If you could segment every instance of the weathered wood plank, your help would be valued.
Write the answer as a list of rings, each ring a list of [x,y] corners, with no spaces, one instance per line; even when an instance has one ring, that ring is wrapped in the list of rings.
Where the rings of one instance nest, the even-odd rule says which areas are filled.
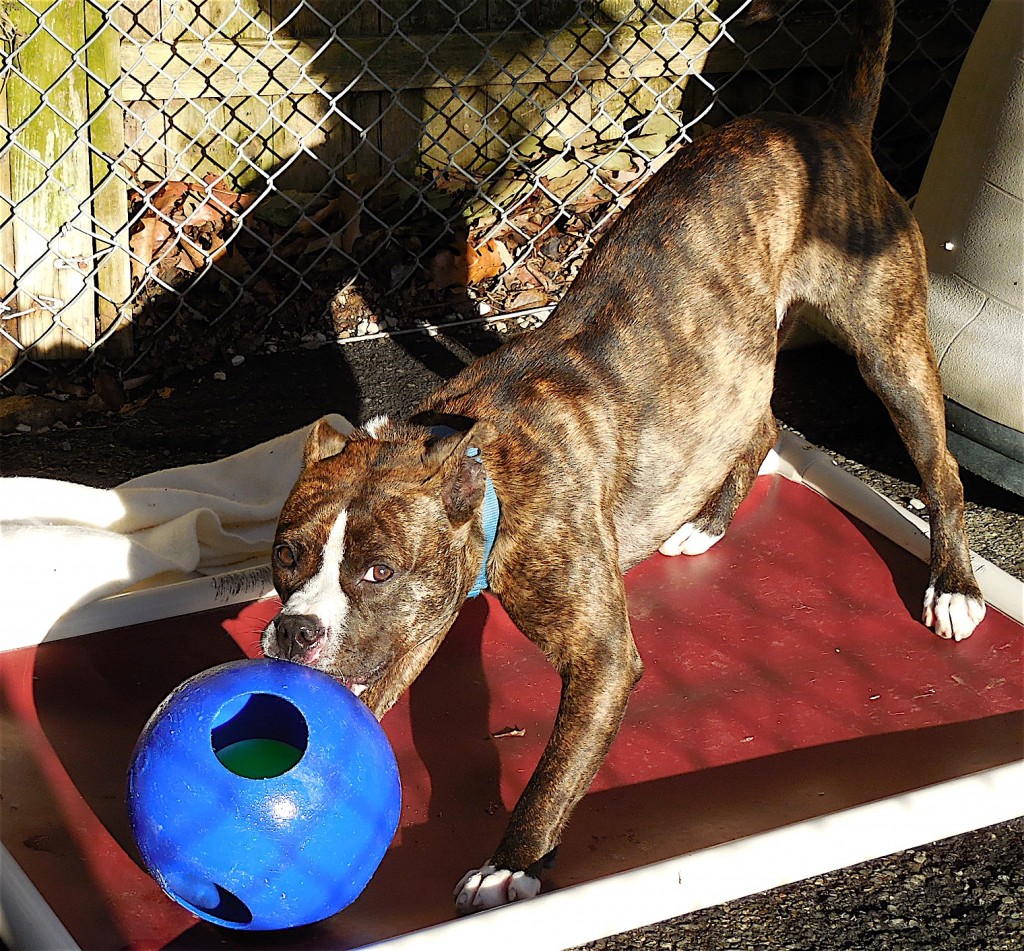
[[[418,150],[423,164],[436,167],[451,165],[466,168],[478,166],[485,157],[490,136],[485,123],[491,101],[485,88],[475,85],[460,90],[453,77],[445,84],[420,88],[418,83],[405,89],[418,95],[422,112]],[[462,30],[469,38],[495,34],[494,24],[488,20],[489,4],[480,0],[458,0],[457,8]],[[416,7],[411,26],[420,28],[426,36],[443,25],[438,18],[439,9],[429,4],[421,4]],[[446,72],[467,68],[482,57],[483,51],[478,47],[475,53],[468,47],[458,53],[468,58],[451,62]],[[439,49],[413,62],[422,75],[431,69],[430,62],[446,61],[447,55]],[[417,47],[419,33],[410,28],[410,37]]]
[[[644,19],[653,22],[670,22],[681,17],[691,17],[700,15],[701,9],[714,10],[718,5],[716,0],[698,3],[694,0],[598,0],[595,4],[601,15],[611,22],[618,22],[628,19]]]
[[[383,172],[380,117],[384,106],[385,93],[379,88],[353,90],[339,101],[336,111],[330,116],[331,122],[338,122],[339,145],[347,146],[347,153],[336,162],[335,169],[344,176],[356,176],[357,180],[377,181]],[[356,0],[347,0],[346,6],[353,8],[345,24],[348,29],[359,34],[370,44],[380,46],[382,40],[375,38],[385,30],[392,30],[389,22],[386,27],[378,5]],[[340,47],[333,43],[324,50],[327,55]]]
[[[264,7],[270,4],[261,4],[256,0],[163,0],[161,39],[168,41],[182,40],[186,41],[214,37],[229,41],[249,40],[263,43],[271,29],[271,17]]]
[[[131,329],[124,306],[131,295],[131,268],[129,252],[127,187],[116,166],[125,152],[123,109],[107,96],[107,90],[115,85],[120,75],[120,44],[118,31],[111,27],[105,16],[115,4],[115,0],[92,0],[84,5],[87,79],[86,84],[92,201],[92,216],[96,238],[96,253],[102,255],[95,277],[96,299],[96,337],[117,326],[103,346],[110,357],[130,356],[133,348]]]
[[[145,42],[160,35],[163,15],[163,0],[129,0],[116,4],[111,11],[112,22],[122,34],[137,42]]]
[[[166,142],[167,126],[167,115],[163,103],[140,100],[131,103],[129,108],[123,109],[125,149],[123,165],[138,183],[158,181],[166,176],[172,163]]]
[[[305,0],[299,5],[290,2],[276,3],[271,10],[271,19],[278,33],[296,38],[318,38],[322,40],[330,35],[336,26],[342,35],[367,32],[379,33],[379,18],[376,8],[363,0]]]
[[[15,264],[13,208],[6,199],[12,194],[11,181],[10,151],[5,133],[0,145],[0,374],[6,373],[18,358],[20,350],[11,339],[16,339],[16,319],[11,316],[16,310],[17,304],[15,293],[14,270]],[[5,130],[10,128],[7,106],[7,83],[0,83],[0,128]]]
[[[693,59],[704,55],[718,25],[707,20],[696,25],[686,21],[667,28],[629,23],[609,31],[574,27],[546,37],[524,32],[484,31],[474,36],[459,34],[345,38],[346,48],[334,45],[324,50],[300,40],[278,40],[272,47],[260,42],[186,41],[147,44],[144,55],[132,45],[123,47],[123,81],[114,92],[120,100],[186,98],[252,94],[272,98],[283,95],[328,94],[392,90],[536,84],[633,76],[652,76],[688,70]]]
[[[431,103],[430,95],[420,88],[414,86],[404,88],[391,97],[381,96],[380,147],[388,160],[383,173],[411,178],[418,168],[424,138],[444,143],[447,133],[444,110]],[[395,24],[400,31],[408,35],[426,35],[449,28],[457,16],[460,30],[474,35],[488,26],[486,0],[456,0],[448,5],[450,9],[434,3],[418,3],[413,0],[384,0],[382,8],[382,22]]]
[[[86,75],[72,51],[81,50],[84,42],[84,17],[78,0],[37,0],[38,11],[20,3],[7,7],[13,26],[26,38],[19,47],[14,69],[7,80],[8,114],[17,144],[10,154],[11,198],[18,211],[13,220],[14,270],[18,291],[14,299],[15,309],[22,313],[15,333],[24,345],[33,345],[34,358],[66,358],[80,353],[95,337],[95,303],[92,288],[85,282],[94,250],[89,219],[90,163],[85,141],[78,131],[84,128],[88,117]]]
[[[705,55],[718,30],[717,20],[686,21],[663,26],[630,22],[602,29],[575,26],[541,38],[529,31],[482,31],[472,37],[463,33],[346,37],[344,47],[333,46],[318,53],[319,45],[280,37],[272,48],[263,42],[181,41],[176,44],[148,43],[144,58],[134,46],[123,46],[124,79],[115,93],[121,101],[222,95],[226,89],[269,96],[503,85],[654,77],[690,71],[691,61]],[[725,74],[747,68],[767,70],[788,68],[805,59],[824,69],[840,65],[848,50],[848,34],[841,28],[823,30],[820,20],[794,23],[749,54],[728,42],[715,43],[704,72]],[[905,28],[894,40],[892,56],[897,61],[926,57],[940,59],[962,54],[963,39],[933,28],[935,17],[925,10],[902,22]]]
[[[164,136],[167,155],[172,163],[165,173],[168,178],[200,181],[211,175],[223,180],[226,187],[242,190],[261,186],[266,177],[260,172],[270,172],[282,159],[294,154],[298,147],[295,142],[286,154],[276,149],[274,136],[278,126],[265,102],[252,97],[233,96],[218,102],[179,100],[166,103],[164,108],[170,118]]]

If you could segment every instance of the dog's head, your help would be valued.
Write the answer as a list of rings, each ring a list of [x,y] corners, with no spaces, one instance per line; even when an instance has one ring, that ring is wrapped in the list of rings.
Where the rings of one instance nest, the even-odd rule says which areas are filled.
[[[479,572],[483,549],[479,513],[487,481],[480,455],[495,433],[488,423],[479,423],[467,432],[439,437],[423,427],[377,420],[345,437],[321,419],[312,429],[305,446],[303,469],[282,510],[272,552],[273,580],[284,607],[262,634],[264,655],[314,666],[347,683],[380,717],[414,679],[449,630]]]

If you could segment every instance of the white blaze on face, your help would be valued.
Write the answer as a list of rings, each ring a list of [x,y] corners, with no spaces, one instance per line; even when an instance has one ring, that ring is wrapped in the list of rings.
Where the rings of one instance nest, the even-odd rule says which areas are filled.
[[[330,631],[338,631],[348,612],[349,602],[340,585],[340,569],[345,549],[345,537],[347,521],[347,510],[342,509],[338,514],[330,532],[322,553],[322,558],[316,574],[290,596],[283,609],[284,614],[313,616],[319,619],[323,627]]]

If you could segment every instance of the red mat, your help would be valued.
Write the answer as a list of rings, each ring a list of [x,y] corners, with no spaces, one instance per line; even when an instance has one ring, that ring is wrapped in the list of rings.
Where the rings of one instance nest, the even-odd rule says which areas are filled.
[[[1024,743],[1022,627],[993,610],[973,638],[959,645],[940,640],[917,623],[927,573],[924,565],[814,493],[779,477],[761,477],[723,542],[699,558],[655,556],[627,575],[633,629],[647,668],[610,756],[571,824],[544,889],[548,891],[1013,761]],[[207,667],[254,652],[259,632],[277,605],[259,603],[94,634],[1,654],[3,775],[2,834],[5,845],[83,948],[193,948],[260,943],[258,936],[224,932],[197,920],[169,900],[135,863],[123,802],[124,778],[133,743],[152,710],[179,682]],[[275,947],[352,947],[450,919],[453,887],[464,872],[486,859],[547,738],[558,699],[558,680],[539,652],[516,631],[497,602],[487,596],[469,603],[428,669],[384,722],[401,767],[404,802],[400,830],[378,873],[355,904],[323,924],[272,936]]]

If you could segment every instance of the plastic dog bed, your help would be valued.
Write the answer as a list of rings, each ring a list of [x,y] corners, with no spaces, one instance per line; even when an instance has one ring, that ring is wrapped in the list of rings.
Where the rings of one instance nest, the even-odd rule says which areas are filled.
[[[0,654],[3,707],[2,887],[5,939],[12,948],[201,948],[255,944],[280,948],[351,948],[367,946],[561,948],[1014,817],[1024,802],[1024,677],[1022,673],[1024,585],[980,558],[975,571],[989,601],[989,615],[973,637],[959,645],[940,640],[917,622],[927,577],[924,524],[893,506],[795,437],[785,436],[723,541],[699,558],[655,556],[626,575],[633,626],[647,668],[610,755],[570,824],[540,898],[462,919],[453,915],[452,888],[465,871],[486,859],[546,740],[558,699],[558,677],[489,595],[469,603],[433,661],[384,723],[400,764],[404,802],[400,829],[376,876],[354,904],[325,923],[265,937],[232,934],[200,922],[165,896],[136,862],[123,804],[125,772],[136,735],[156,705],[186,677],[215,664],[255,653],[262,624],[275,610],[266,571],[250,570],[105,599],[68,615],[44,643]]]

